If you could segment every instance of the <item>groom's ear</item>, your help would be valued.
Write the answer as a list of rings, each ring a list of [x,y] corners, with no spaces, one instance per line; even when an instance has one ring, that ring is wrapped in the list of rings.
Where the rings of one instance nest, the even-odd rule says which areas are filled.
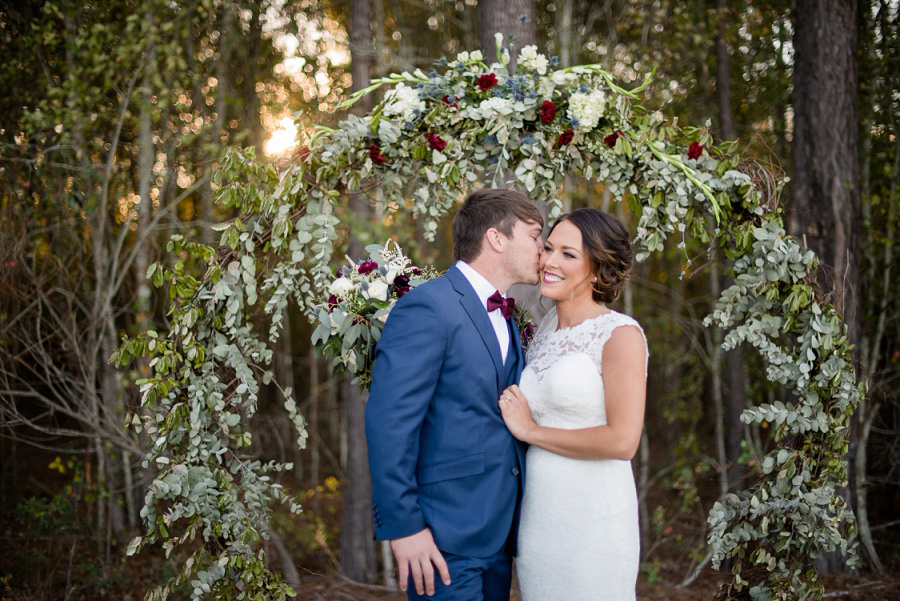
[[[506,245],[507,239],[497,228],[488,228],[485,233],[483,244],[488,248],[492,249],[494,252],[501,253],[504,251]]]

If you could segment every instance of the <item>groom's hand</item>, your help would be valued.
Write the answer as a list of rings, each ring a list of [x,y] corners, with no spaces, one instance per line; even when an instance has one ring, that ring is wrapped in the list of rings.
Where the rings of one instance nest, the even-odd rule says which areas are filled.
[[[424,594],[431,596],[435,593],[434,576],[434,568],[436,568],[444,585],[449,586],[451,582],[449,571],[446,562],[435,544],[430,530],[426,528],[416,534],[403,538],[392,540],[391,545],[398,564],[398,583],[401,590],[406,592],[410,573],[412,575],[416,590],[420,596]]]

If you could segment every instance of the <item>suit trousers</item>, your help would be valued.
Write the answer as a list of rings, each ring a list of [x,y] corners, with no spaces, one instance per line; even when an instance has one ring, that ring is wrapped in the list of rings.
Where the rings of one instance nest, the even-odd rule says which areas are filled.
[[[512,559],[506,547],[498,553],[488,558],[476,558],[457,555],[441,551],[448,566],[452,585],[446,586],[441,582],[439,574],[435,570],[435,594],[431,596],[417,595],[411,574],[408,583],[407,596],[410,601],[437,599],[444,601],[509,601],[512,573]]]

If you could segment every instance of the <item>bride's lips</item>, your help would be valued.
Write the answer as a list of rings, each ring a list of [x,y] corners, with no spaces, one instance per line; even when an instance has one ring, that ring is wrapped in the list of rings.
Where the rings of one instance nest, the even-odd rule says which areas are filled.
[[[544,272],[542,278],[542,282],[548,284],[555,284],[561,282],[564,278],[558,275],[551,272]]]

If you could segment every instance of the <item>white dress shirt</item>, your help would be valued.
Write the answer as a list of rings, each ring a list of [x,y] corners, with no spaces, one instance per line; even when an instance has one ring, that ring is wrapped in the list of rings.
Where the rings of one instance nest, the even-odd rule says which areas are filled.
[[[456,266],[471,284],[485,309],[487,312],[487,302],[489,297],[493,295],[497,291],[489,281],[468,264],[463,261],[457,261]],[[510,336],[507,321],[504,319],[500,310],[495,310],[487,313],[494,329],[499,345],[502,359],[505,364],[510,342]]]

